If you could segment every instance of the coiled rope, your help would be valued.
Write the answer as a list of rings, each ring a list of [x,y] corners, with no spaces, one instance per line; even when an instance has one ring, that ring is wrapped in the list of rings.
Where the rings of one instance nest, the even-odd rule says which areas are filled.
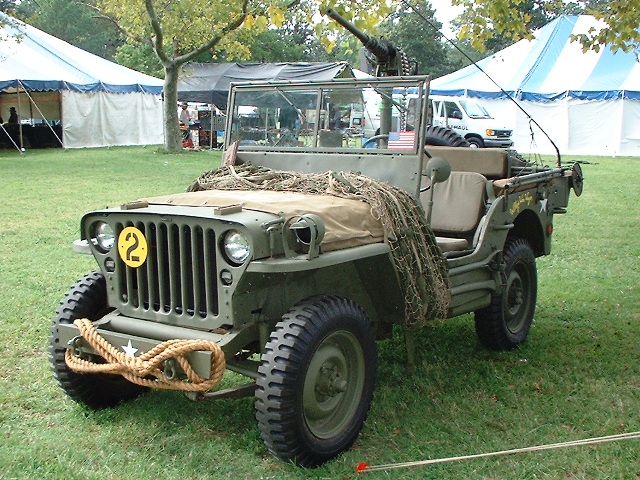
[[[96,373],[119,374],[132,383],[151,388],[199,392],[210,390],[220,383],[226,367],[225,357],[219,345],[215,342],[204,340],[187,340],[177,339],[164,342],[137,357],[118,350],[99,334],[91,321],[87,319],[79,319],[74,321],[74,325],[79,329],[81,335],[106,363],[95,363],[81,358],[73,354],[69,348],[65,353],[65,361],[68,367],[78,373]],[[211,376],[207,379],[199,376],[191,366],[185,355],[198,350],[212,352]],[[187,381],[176,378],[170,378],[162,371],[163,362],[174,359],[185,373]]]

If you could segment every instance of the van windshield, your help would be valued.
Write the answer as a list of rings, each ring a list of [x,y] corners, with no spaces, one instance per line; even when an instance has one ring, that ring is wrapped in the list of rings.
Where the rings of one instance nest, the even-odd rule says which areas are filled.
[[[486,109],[482,106],[475,102],[466,100],[461,100],[460,103],[469,117],[472,118],[492,118]]]

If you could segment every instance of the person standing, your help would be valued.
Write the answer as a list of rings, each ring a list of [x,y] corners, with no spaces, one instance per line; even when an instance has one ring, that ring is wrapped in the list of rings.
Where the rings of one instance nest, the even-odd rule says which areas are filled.
[[[10,124],[18,124],[19,122],[18,116],[15,107],[10,107],[10,114],[8,122]]]
[[[182,102],[180,109],[178,113],[179,121],[179,127],[182,134],[183,147],[185,141],[189,142],[190,136],[189,127],[191,120],[190,114],[188,110],[188,106],[187,102]]]

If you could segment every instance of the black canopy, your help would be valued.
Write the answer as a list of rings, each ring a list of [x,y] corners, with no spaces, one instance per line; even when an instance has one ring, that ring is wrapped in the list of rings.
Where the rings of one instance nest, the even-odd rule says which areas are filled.
[[[198,63],[192,62],[184,65],[178,87],[178,96],[180,101],[198,102],[216,105],[220,109],[226,109],[229,88],[231,83],[255,81],[282,80],[326,80],[339,77],[353,77],[353,73],[349,65],[345,62],[321,63],[291,63],[287,62],[277,63]]]

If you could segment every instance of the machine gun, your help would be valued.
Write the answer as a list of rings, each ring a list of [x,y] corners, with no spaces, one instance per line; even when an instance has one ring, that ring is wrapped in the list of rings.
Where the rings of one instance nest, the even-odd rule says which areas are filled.
[[[328,7],[325,14],[334,20],[348,31],[354,35],[375,58],[377,77],[390,76],[398,76],[411,74],[410,67],[410,63],[405,53],[401,50],[397,48],[390,42],[384,39],[378,39],[370,36],[361,31],[334,10]]]

